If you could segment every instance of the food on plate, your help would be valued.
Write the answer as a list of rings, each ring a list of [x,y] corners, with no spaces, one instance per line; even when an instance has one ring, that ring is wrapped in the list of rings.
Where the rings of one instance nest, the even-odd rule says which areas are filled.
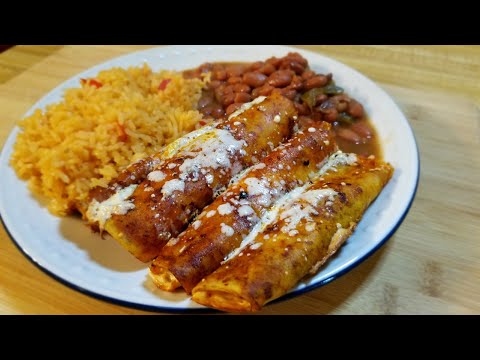
[[[309,126],[298,132],[289,140],[275,149],[259,163],[248,169],[235,181],[211,204],[205,207],[202,212],[190,226],[178,237],[169,241],[151,265],[150,272],[155,284],[162,289],[171,291],[181,286],[189,293],[200,280],[220,266],[224,258],[237,247],[259,222],[264,213],[282,196],[309,181],[336,148],[330,123],[322,122],[311,122]]]
[[[49,106],[43,111],[39,109],[19,123],[20,131],[15,142],[11,165],[19,177],[29,181],[29,186],[33,193],[46,198],[50,212],[57,215],[69,215],[85,208],[89,191],[96,186],[106,186],[125,166],[160,150],[162,146],[193,130],[202,119],[202,114],[195,109],[208,78],[185,79],[180,72],[166,71],[154,72],[147,66],[126,69],[116,68],[102,71],[93,79],[83,79],[80,87],[66,90],[63,100]]]
[[[290,53],[283,57],[248,63],[207,63],[183,72],[165,71],[153,72],[147,65],[126,69],[116,68],[102,71],[94,78],[81,79],[80,88],[68,89],[62,101],[35,112],[21,122],[11,162],[19,178],[28,179],[33,193],[47,197],[49,212],[58,215],[80,213],[93,230],[109,234],[134,256],[144,262],[151,261],[150,276],[159,288],[170,291],[182,287],[199,304],[226,311],[258,311],[267,303],[285,294],[309,273],[315,273],[349,237],[365,211],[392,176],[393,168],[383,161],[378,138],[362,104],[348,94],[333,80],[333,74],[317,73],[299,53]]]
[[[266,96],[276,93],[280,93],[293,101],[300,116],[307,116],[317,121],[326,121],[332,123],[339,147],[343,152],[353,152],[367,156],[372,154],[381,158],[381,151],[375,130],[368,120],[367,115],[362,104],[344,91],[341,84],[336,84],[332,73],[319,73],[309,66],[308,60],[297,53],[290,53],[282,57],[272,57],[268,59],[251,63],[206,63],[186,73],[186,77],[200,77],[210,73],[212,78],[199,101],[199,110],[206,116],[217,118],[230,114],[242,104],[261,95]]]
[[[317,179],[312,183],[298,188],[280,200],[275,209],[265,216],[262,225],[243,240],[242,245],[229,255],[223,265],[214,272],[203,279],[192,291],[192,299],[200,304],[226,311],[258,311],[267,303],[283,295],[308,274],[314,274],[325,261],[334,254],[351,234],[364,212],[381,191],[392,175],[393,169],[389,164],[369,158],[339,152],[332,155],[320,171]]]
[[[296,111],[291,101],[276,93],[268,98],[260,97],[239,109],[210,130],[192,140],[172,157],[163,161],[143,178],[134,178],[135,183],[125,187],[119,186],[114,178],[103,192],[96,191],[86,213],[86,218],[90,223],[108,231],[118,242],[141,261],[149,261],[156,257],[167,241],[181,233],[192,219],[219,194],[224,191],[233,176],[237,175],[242,170],[259,162],[279,144],[290,136]]]

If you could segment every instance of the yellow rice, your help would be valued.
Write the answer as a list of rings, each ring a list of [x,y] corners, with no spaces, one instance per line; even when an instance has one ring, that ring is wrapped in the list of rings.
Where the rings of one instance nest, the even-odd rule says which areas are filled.
[[[21,121],[19,125],[22,131],[18,135],[11,160],[11,164],[20,178],[28,180],[30,189],[36,194],[46,196],[49,212],[58,215],[69,214],[82,207],[90,190],[97,185],[104,186],[130,163],[156,152],[164,145],[193,130],[202,116],[195,108],[202,90],[208,80],[184,79],[180,73],[169,71],[153,72],[146,64],[142,67],[134,67],[127,69],[115,68],[100,72],[95,79],[104,85],[98,88],[88,83],[65,91],[63,102],[47,106],[46,111],[36,110],[34,114]],[[158,88],[164,79],[172,79],[163,91]]]

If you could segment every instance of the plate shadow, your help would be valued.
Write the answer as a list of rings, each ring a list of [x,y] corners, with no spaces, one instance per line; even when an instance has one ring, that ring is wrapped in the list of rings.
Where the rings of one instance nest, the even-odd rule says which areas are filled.
[[[141,270],[147,268],[148,265],[138,260],[132,255],[124,249],[110,236],[105,234],[103,239],[99,234],[92,231],[79,217],[69,216],[61,219],[59,226],[59,231],[65,239],[72,242],[80,249],[87,252],[89,257],[94,261],[100,265],[111,270],[121,272],[132,272]]]

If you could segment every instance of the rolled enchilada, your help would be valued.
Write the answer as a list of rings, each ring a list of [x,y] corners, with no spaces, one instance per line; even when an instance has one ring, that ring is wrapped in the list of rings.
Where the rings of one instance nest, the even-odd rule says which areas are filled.
[[[172,291],[181,285],[189,293],[199,281],[219,267],[225,256],[239,246],[244,238],[248,235],[264,214],[281,196],[304,184],[317,172],[327,158],[336,150],[336,146],[330,124],[323,122],[312,122],[288,141],[277,148],[261,162],[249,169],[228,187],[225,192],[203,210],[196,220],[190,224],[186,231],[168,242],[150,267],[150,273],[155,284],[163,290]]]
[[[189,140],[166,159],[156,157],[154,161],[146,161],[137,173],[130,174],[131,181],[119,183],[114,180],[111,187],[103,193],[94,193],[86,214],[88,221],[111,234],[119,243],[140,260],[149,261],[156,257],[168,240],[175,237],[186,228],[191,219],[225,189],[232,177],[236,175],[244,169],[257,163],[270,153],[272,149],[290,136],[296,111],[291,101],[278,94],[274,94],[267,98],[261,97],[247,104],[214,127]]]
[[[246,237],[240,246],[226,257],[224,264],[214,272],[202,280],[192,291],[192,299],[198,303],[224,311],[258,311],[267,303],[283,295],[296,285],[307,274],[316,272],[321,265],[338,249],[351,234],[364,212],[381,191],[392,176],[393,168],[388,164],[374,159],[340,152],[333,154],[320,171],[316,180],[311,184],[298,188],[280,200],[256,230]]]

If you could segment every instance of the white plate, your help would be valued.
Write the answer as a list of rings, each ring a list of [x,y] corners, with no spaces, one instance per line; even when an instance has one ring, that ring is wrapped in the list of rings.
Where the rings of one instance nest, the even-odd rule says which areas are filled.
[[[116,67],[140,66],[145,61],[155,70],[164,69],[182,70],[195,67],[207,61],[257,61],[273,56],[283,57],[290,51],[296,51],[304,56],[315,71],[323,73],[333,72],[336,83],[363,104],[377,130],[384,152],[384,158],[395,167],[394,176],[381,194],[365,214],[356,231],[338,253],[316,276],[300,284],[284,298],[300,294],[329,282],[357,265],[381,246],[395,231],[406,215],[415,195],[419,174],[419,157],[414,135],[405,117],[389,96],[369,79],[345,65],[324,56],[294,48],[279,46],[173,46],[146,50],[120,57],[94,67],[66,81],[41,99],[25,116],[29,115],[36,109],[61,100],[64,90],[71,87],[78,87],[80,78],[95,77],[100,70]],[[23,253],[41,269],[61,282],[82,292],[102,299],[133,307],[151,310],[184,310],[205,309],[180,292],[173,294],[157,290],[148,279],[146,265],[136,260],[110,238],[103,240],[87,228],[79,218],[58,218],[52,215],[33,197],[24,181],[20,181],[8,163],[18,131],[16,127],[8,138],[0,158],[0,213],[6,228],[12,239]]]

